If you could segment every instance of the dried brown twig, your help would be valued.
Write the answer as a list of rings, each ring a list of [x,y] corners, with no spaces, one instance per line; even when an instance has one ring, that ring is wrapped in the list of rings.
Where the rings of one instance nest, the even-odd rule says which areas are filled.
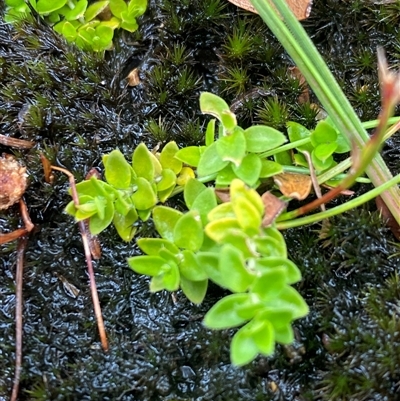
[[[22,359],[22,329],[23,321],[22,317],[23,297],[23,280],[24,258],[25,251],[27,243],[27,237],[23,236],[18,239],[17,254],[16,277],[16,297],[15,318],[16,324],[15,355],[16,353],[15,362],[15,372],[12,392],[10,401],[16,401],[18,397]]]
[[[100,305],[97,291],[91,254],[88,236],[85,226],[84,221],[79,221],[78,224],[80,231],[84,248],[84,250],[89,276],[91,293],[95,315],[98,327],[102,347],[104,351],[108,351],[108,342],[106,334]],[[72,173],[67,170],[63,168],[51,165],[51,169],[54,170],[59,171],[67,175],[69,180],[71,191],[72,198],[75,206],[79,206],[79,199],[75,184],[75,179]]]

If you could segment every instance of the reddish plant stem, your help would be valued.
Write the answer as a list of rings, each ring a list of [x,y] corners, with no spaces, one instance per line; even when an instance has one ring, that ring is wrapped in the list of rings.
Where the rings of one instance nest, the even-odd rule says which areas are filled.
[[[12,392],[10,401],[16,401],[18,397],[22,360],[22,342],[23,320],[22,316],[23,298],[23,280],[24,258],[25,251],[27,243],[27,236],[23,236],[18,239],[17,252],[16,277],[16,295],[15,318],[16,326],[15,349],[15,372]]]
[[[89,276],[91,293],[95,315],[99,332],[102,347],[104,351],[108,351],[109,347],[103,319],[96,285],[93,266],[89,243],[85,225],[83,221],[79,221],[78,224],[80,231],[84,248],[85,257]],[[71,190],[71,193],[75,206],[79,206],[79,199],[75,184],[75,179],[72,173],[65,169],[55,166],[51,166],[52,169],[63,173],[68,176]]]
[[[34,226],[34,225],[30,219],[27,207],[25,203],[21,198],[19,201],[21,215],[24,222],[25,227],[21,228],[18,229],[6,234],[1,234],[0,232],[0,244],[3,244],[17,239],[27,234],[33,230]]]

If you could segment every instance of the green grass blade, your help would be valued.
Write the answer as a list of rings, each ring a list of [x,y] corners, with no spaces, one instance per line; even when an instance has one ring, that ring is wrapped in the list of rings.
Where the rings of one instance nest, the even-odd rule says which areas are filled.
[[[278,39],[301,71],[310,86],[336,125],[345,136],[359,147],[363,147],[369,138],[358,117],[324,61],[307,34],[290,10],[284,0],[270,0],[274,7],[266,0],[250,0],[268,26]],[[381,156],[377,154],[366,171],[373,184],[377,187],[390,180],[392,175]],[[400,225],[400,191],[396,185],[381,195],[384,201]]]

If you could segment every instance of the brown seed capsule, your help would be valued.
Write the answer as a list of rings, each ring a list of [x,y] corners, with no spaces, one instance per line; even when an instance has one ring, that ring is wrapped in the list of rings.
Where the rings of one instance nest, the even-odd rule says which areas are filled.
[[[0,159],[0,209],[7,209],[21,198],[25,191],[27,186],[27,180],[26,167],[21,166],[11,155],[3,155]]]

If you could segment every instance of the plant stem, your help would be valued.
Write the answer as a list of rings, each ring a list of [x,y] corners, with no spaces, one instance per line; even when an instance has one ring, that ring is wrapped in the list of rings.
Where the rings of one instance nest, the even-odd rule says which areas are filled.
[[[373,199],[388,189],[392,186],[400,183],[400,174],[399,174],[387,182],[358,197],[343,204],[335,207],[324,212],[317,213],[312,215],[285,221],[281,221],[276,223],[276,228],[280,230],[292,228],[314,223],[325,219],[345,212],[353,208],[355,208]]]
[[[23,279],[24,259],[25,251],[27,244],[27,236],[23,236],[18,239],[17,252],[16,282],[16,292],[15,297],[16,301],[15,312],[16,329],[15,352],[15,372],[13,386],[10,401],[16,401],[18,397],[21,370],[22,356],[22,346],[23,324],[22,312],[23,304]]]
[[[102,314],[98,295],[94,272],[91,253],[87,234],[84,221],[78,221],[78,225],[80,230],[88,271],[92,300],[100,338],[103,350],[107,352],[109,347]],[[75,206],[79,206],[79,198],[75,183],[75,178],[72,173],[65,169],[55,166],[50,166],[54,170],[60,171],[68,176],[71,190],[71,195],[73,199]]]
[[[358,117],[322,58],[309,37],[283,0],[270,0],[274,7],[270,3],[263,0],[250,0],[271,30],[282,44],[297,65],[337,127],[350,141],[362,149],[369,138]],[[376,154],[368,167],[366,171],[374,186],[378,187],[392,178],[391,173],[380,155]],[[382,194],[382,198],[397,221],[400,225],[400,192],[398,187],[392,187]]]

